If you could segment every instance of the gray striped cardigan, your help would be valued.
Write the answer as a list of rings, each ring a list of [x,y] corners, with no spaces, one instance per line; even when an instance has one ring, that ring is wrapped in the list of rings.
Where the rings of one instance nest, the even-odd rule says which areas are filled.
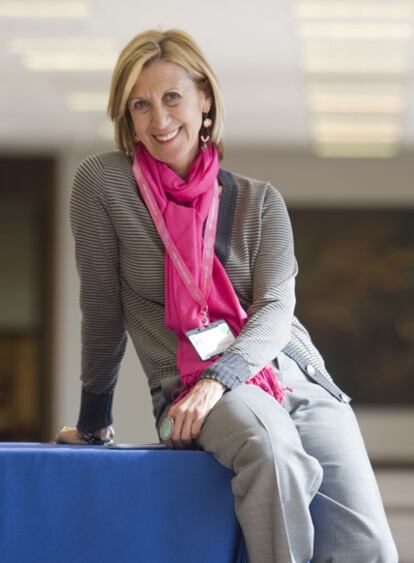
[[[156,422],[171,401],[171,394],[180,384],[176,364],[177,336],[164,325],[164,248],[150,216],[140,196],[131,168],[131,160],[120,151],[91,155],[81,163],[75,175],[70,204],[70,220],[75,243],[76,260],[80,281],[82,360],[81,372],[82,390],[78,428],[87,433],[112,424],[112,398],[129,333],[148,381]],[[283,352],[292,357],[308,375],[340,400],[348,402],[349,398],[333,382],[319,353],[306,330],[294,315],[296,263],[290,222],[285,204],[279,192],[270,184],[221,170],[219,178],[222,186],[216,241],[216,254],[226,269],[242,305],[248,313],[248,321],[232,346],[201,377],[218,379],[231,390],[242,383]]]

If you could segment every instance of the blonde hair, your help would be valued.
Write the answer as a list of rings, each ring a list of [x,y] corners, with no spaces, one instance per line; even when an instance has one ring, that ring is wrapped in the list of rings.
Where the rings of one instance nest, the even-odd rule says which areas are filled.
[[[223,128],[224,108],[221,93],[215,75],[198,46],[189,34],[177,29],[171,29],[164,32],[153,30],[149,30],[139,34],[130,41],[121,52],[113,72],[109,98],[107,112],[114,124],[115,143],[119,149],[129,155],[134,153],[134,131],[128,105],[128,98],[143,68],[159,60],[175,63],[185,69],[197,86],[211,97],[212,105],[209,115],[213,122],[211,136],[211,140],[217,145],[221,159],[223,155]]]

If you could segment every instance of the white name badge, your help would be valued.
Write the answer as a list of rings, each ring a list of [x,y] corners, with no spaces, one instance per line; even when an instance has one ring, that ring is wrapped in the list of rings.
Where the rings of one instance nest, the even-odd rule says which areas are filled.
[[[207,360],[216,355],[223,353],[235,340],[235,338],[228,324],[223,320],[219,320],[205,327],[196,329],[186,332],[186,336],[187,336],[197,352],[201,360]]]

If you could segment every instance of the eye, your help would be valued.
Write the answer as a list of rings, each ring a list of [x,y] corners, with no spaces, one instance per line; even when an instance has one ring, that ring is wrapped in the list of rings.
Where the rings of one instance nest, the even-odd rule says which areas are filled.
[[[165,98],[167,102],[167,103],[171,103],[178,102],[181,98],[181,96],[176,92],[172,91],[165,94]]]
[[[149,104],[148,103],[147,101],[143,100],[134,100],[132,103],[132,109],[134,109],[136,111],[143,111],[147,109]]]

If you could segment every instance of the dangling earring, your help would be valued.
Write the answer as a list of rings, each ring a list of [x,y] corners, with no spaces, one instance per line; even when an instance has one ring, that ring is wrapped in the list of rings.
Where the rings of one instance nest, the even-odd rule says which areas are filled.
[[[210,133],[209,129],[212,125],[212,120],[208,117],[208,113],[204,112],[202,114],[203,118],[203,122],[202,127],[200,132],[201,148],[202,151],[206,150],[208,146],[211,136],[210,138]]]

